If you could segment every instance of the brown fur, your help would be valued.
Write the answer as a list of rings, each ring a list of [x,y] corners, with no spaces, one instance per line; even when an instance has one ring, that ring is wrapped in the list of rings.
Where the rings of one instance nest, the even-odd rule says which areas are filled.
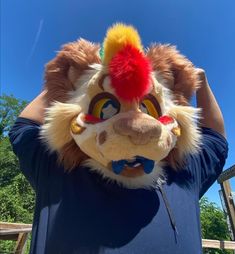
[[[160,44],[151,46],[146,55],[151,60],[153,70],[158,72],[161,77],[167,83],[167,87],[173,91],[174,96],[174,100],[179,104],[185,106],[189,105],[189,101],[193,93],[197,90],[199,86],[199,82],[196,70],[192,63],[177,51],[175,47],[168,45],[162,45]],[[184,163],[183,155],[178,148],[174,148],[164,160],[165,161],[172,166],[173,169],[177,170],[182,167]]]
[[[177,171],[183,166],[184,162],[184,161],[181,155],[180,154],[179,150],[177,148],[173,148],[166,158],[163,160],[169,164],[172,168],[173,169]]]
[[[72,43],[66,44],[53,60],[49,62],[46,66],[45,75],[45,87],[48,91],[47,94],[47,98],[49,102],[55,101],[66,102],[68,98],[68,92],[74,90],[74,86],[73,82],[81,75],[84,70],[89,68],[89,65],[96,63],[100,63],[100,59],[98,54],[99,46],[98,44],[94,44],[85,40],[81,39]]]
[[[168,45],[157,44],[150,47],[146,54],[151,61],[153,70],[158,72],[161,77],[165,80],[168,86],[173,92],[175,96],[175,100],[182,105],[187,105],[193,93],[199,86],[198,76],[197,75],[196,70],[192,63],[177,51],[175,47]]]
[[[64,167],[66,171],[70,171],[74,169],[74,168],[78,166],[85,160],[89,158],[86,154],[82,152],[73,139],[69,143],[65,144],[61,150],[59,152],[59,163],[63,164]]]
[[[45,75],[45,87],[47,90],[47,99],[49,103],[54,101],[65,102],[68,100],[68,93],[75,89],[74,83],[84,71],[84,70],[89,69],[89,65],[101,62],[100,58],[98,54],[99,46],[98,44],[94,44],[85,40],[81,39],[78,41],[64,45],[62,49],[53,60],[49,62],[46,66]],[[80,164],[84,160],[88,158],[80,149],[72,139],[71,141],[65,144],[59,151],[59,161],[64,165],[66,170],[72,169]]]

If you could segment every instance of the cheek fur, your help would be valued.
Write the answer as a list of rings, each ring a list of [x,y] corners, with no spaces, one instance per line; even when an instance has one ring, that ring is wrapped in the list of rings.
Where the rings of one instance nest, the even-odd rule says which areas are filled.
[[[51,107],[47,109],[46,114],[45,120],[45,124],[43,124],[40,134],[43,140],[45,140],[48,145],[49,149],[52,151],[59,151],[64,145],[72,140],[72,138],[70,132],[71,120],[81,112],[81,108],[77,105],[57,102],[55,102]]]
[[[175,133],[179,135],[177,141],[177,148],[179,156],[179,157],[183,158],[186,154],[190,154],[196,153],[199,151],[201,142],[201,135],[200,130],[197,124],[197,121],[199,117],[200,109],[198,109],[191,107],[185,106],[181,106],[177,105],[169,111],[169,115],[176,119],[180,127],[180,131],[178,130],[174,130]]]

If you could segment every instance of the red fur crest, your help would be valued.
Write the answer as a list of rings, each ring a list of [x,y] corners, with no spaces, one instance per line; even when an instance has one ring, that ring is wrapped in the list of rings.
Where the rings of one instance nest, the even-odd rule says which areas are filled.
[[[109,70],[111,79],[111,83],[114,88],[117,95],[124,100],[131,101],[135,99],[139,99],[149,92],[151,67],[149,60],[137,49],[130,45],[128,45],[115,55],[112,59],[109,65]]]

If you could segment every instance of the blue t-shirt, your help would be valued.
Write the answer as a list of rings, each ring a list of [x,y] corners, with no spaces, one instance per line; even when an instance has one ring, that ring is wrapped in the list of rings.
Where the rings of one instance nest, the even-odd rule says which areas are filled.
[[[127,189],[106,181],[97,174],[84,167],[79,167],[70,172],[65,172],[63,167],[58,165],[56,153],[50,153],[39,138],[40,125],[34,121],[23,118],[18,118],[9,135],[14,151],[19,158],[21,170],[36,191],[36,202],[32,234],[31,253],[36,254],[66,254],[85,253],[124,254],[141,254],[145,253],[152,254],[197,254],[202,253],[200,226],[199,198],[204,194],[217,178],[221,172],[227,156],[227,143],[224,137],[209,128],[202,128],[203,138],[203,145],[199,154],[188,157],[185,168],[178,173],[174,172],[169,168],[165,169],[168,176],[167,183],[162,186],[164,196],[158,188],[150,190],[140,189]],[[172,225],[173,221],[176,225],[176,230]]]

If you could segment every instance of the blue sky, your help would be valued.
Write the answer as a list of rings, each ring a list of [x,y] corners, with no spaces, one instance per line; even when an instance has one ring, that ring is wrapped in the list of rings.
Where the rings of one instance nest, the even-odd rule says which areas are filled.
[[[41,0],[1,0],[1,93],[10,94],[22,99],[31,100],[40,92],[43,82],[44,65],[55,56],[61,45],[81,37],[96,42],[102,42],[108,26],[118,21],[134,25],[141,35],[143,44],[147,46],[152,42],[170,43],[174,45],[197,66],[205,69],[212,89],[223,111],[228,139],[230,147],[229,154],[225,169],[235,164],[235,115],[234,110],[235,88],[235,27],[235,0],[199,0],[195,1],[183,0],[172,1],[160,0],[152,0],[138,1],[128,0],[124,1],[120,0],[59,0],[55,1]],[[220,203],[218,192],[219,186],[215,183],[206,194],[210,200]],[[230,181],[235,192],[235,180]]]

